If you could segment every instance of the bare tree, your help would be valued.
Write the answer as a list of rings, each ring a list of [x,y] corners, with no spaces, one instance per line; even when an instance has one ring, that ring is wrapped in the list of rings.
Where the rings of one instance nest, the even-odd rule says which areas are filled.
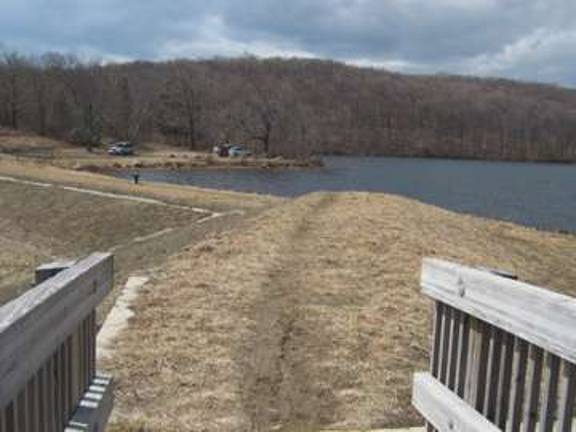
[[[196,61],[144,62],[105,65],[79,61],[76,57],[51,54],[37,58],[24,57],[14,53],[4,53],[0,58],[0,124],[17,129],[32,130],[40,134],[67,138],[91,148],[107,136],[135,141],[159,139],[193,149],[204,149],[224,140],[241,142],[266,155],[304,156],[314,153],[483,158],[490,159],[571,161],[576,159],[576,91],[558,87],[501,80],[450,76],[406,76],[381,70],[357,68],[329,61],[294,59],[290,60],[246,58]]]
[[[196,69],[190,67],[189,62],[181,61],[176,61],[169,64],[168,77],[164,84],[160,99],[162,108],[159,125],[164,134],[174,136],[179,143],[182,139],[189,149],[197,149],[201,135],[201,121],[203,106],[203,97],[207,83],[202,68]]]
[[[27,64],[26,59],[17,53],[13,52],[5,52],[0,57],[0,69],[2,77],[1,82],[2,83],[1,98],[3,102],[4,122],[6,125],[14,129],[20,129],[21,114],[23,101],[23,84],[27,70]]]

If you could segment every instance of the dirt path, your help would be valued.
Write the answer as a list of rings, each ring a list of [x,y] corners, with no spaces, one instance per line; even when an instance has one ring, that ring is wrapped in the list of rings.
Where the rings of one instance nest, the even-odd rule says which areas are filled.
[[[321,326],[314,329],[314,348],[308,339],[305,308],[308,304],[306,281],[303,277],[309,254],[309,243],[317,241],[311,234],[315,222],[329,207],[334,198],[327,194],[317,202],[290,227],[290,242],[284,245],[279,254],[281,258],[269,271],[269,281],[263,297],[252,309],[251,315],[255,323],[250,337],[241,344],[243,349],[238,360],[243,369],[244,380],[242,393],[247,396],[243,401],[250,423],[251,430],[264,431],[273,429],[275,425],[282,424],[289,427],[298,426],[290,423],[320,424],[333,415],[334,406],[331,402],[330,391],[323,391],[319,376],[314,374],[303,360],[305,351],[311,348],[323,349],[316,343],[325,340]]]

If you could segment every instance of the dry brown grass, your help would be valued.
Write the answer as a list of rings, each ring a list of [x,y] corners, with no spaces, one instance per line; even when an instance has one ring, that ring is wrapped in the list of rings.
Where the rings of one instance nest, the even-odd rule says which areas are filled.
[[[38,264],[61,258],[76,258],[97,251],[106,251],[118,246],[116,253],[120,267],[119,278],[149,262],[142,249],[146,245],[150,250],[150,258],[159,257],[153,248],[154,242],[133,242],[135,240],[169,228],[182,232],[204,215],[184,208],[170,207],[97,196],[54,188],[48,188],[0,181],[0,298],[0,302],[29,287],[33,280],[33,270]],[[184,244],[179,243],[178,247],[169,248],[173,252]]]
[[[71,171],[41,163],[26,161],[17,161],[11,157],[5,156],[0,158],[0,175],[17,177],[37,181],[76,186],[116,193],[130,194],[154,198],[173,203],[220,210],[242,209],[246,211],[263,209],[283,201],[282,199],[270,196],[203,189],[196,187],[145,182],[139,185],[134,185],[130,181],[92,173]]]
[[[421,257],[435,255],[474,265],[490,266],[515,271],[521,279],[573,294],[576,288],[576,237],[541,232],[454,213],[398,197],[364,193],[344,194],[313,194],[270,210],[236,232],[217,235],[174,258],[156,277],[154,283],[145,288],[136,305],[137,314],[119,340],[116,355],[107,365],[119,380],[114,430],[184,431],[189,430],[241,431],[246,430],[309,430],[316,427],[363,428],[417,424],[419,420],[410,407],[411,373],[427,366],[430,303],[419,293],[418,280]]]
[[[70,145],[61,141],[39,136],[33,134],[29,134],[0,127],[0,151],[6,151],[19,150],[21,151],[37,149],[62,149],[69,148]]]
[[[50,261],[50,254],[44,249],[35,245],[11,239],[6,236],[6,233],[14,232],[15,226],[8,227],[8,223],[0,221],[0,304],[28,287],[33,277],[32,273],[34,268],[40,263],[46,262]]]
[[[121,285],[132,272],[159,266],[166,257],[215,230],[226,229],[242,217],[231,215],[200,226],[194,222],[207,215],[188,209],[94,195],[61,189],[62,184],[109,192],[154,198],[188,207],[199,207],[217,211],[241,210],[251,214],[269,206],[275,199],[246,194],[222,193],[180,186],[144,185],[136,187],[128,182],[93,174],[72,172],[43,165],[0,159],[0,175],[53,184],[58,186],[48,187],[10,182],[0,179],[0,304],[31,286],[33,279],[33,270],[38,264],[61,258],[75,258],[98,250],[105,251],[115,247],[117,284]],[[169,228],[173,230],[147,241],[134,241]]]

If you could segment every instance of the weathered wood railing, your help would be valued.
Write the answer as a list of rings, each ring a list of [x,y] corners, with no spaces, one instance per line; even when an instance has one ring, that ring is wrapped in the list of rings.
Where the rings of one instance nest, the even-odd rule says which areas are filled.
[[[415,374],[413,404],[427,420],[427,430],[450,431],[540,431],[572,431],[576,386],[576,299],[483,271],[435,259],[425,259],[421,282],[423,293],[435,300],[435,312],[431,372]]]
[[[113,257],[108,254],[94,254],[42,282],[18,298],[0,307],[0,432],[18,432],[103,431],[112,404],[111,379],[96,374],[96,324],[95,309],[111,289],[113,274]]]

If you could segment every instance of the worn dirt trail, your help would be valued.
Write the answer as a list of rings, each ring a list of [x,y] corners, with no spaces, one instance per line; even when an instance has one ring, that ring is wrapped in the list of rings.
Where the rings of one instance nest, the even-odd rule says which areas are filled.
[[[326,356],[331,347],[325,345],[329,340],[325,327],[311,324],[307,310],[316,307],[310,298],[306,279],[308,267],[313,264],[311,249],[315,248],[316,237],[312,235],[324,213],[329,211],[333,197],[327,194],[318,200],[290,226],[290,242],[282,245],[278,261],[268,271],[268,281],[261,297],[250,312],[253,320],[252,333],[243,341],[238,362],[243,369],[244,379],[242,386],[245,397],[243,402],[252,430],[272,430],[277,424],[286,427],[296,427],[313,424],[321,424],[332,419],[337,408],[334,403],[334,389],[327,385],[324,373],[312,369],[307,357],[314,356],[313,350]],[[324,369],[335,366],[339,369],[346,368],[345,362],[333,365],[325,364]],[[331,370],[333,376],[347,372]]]

